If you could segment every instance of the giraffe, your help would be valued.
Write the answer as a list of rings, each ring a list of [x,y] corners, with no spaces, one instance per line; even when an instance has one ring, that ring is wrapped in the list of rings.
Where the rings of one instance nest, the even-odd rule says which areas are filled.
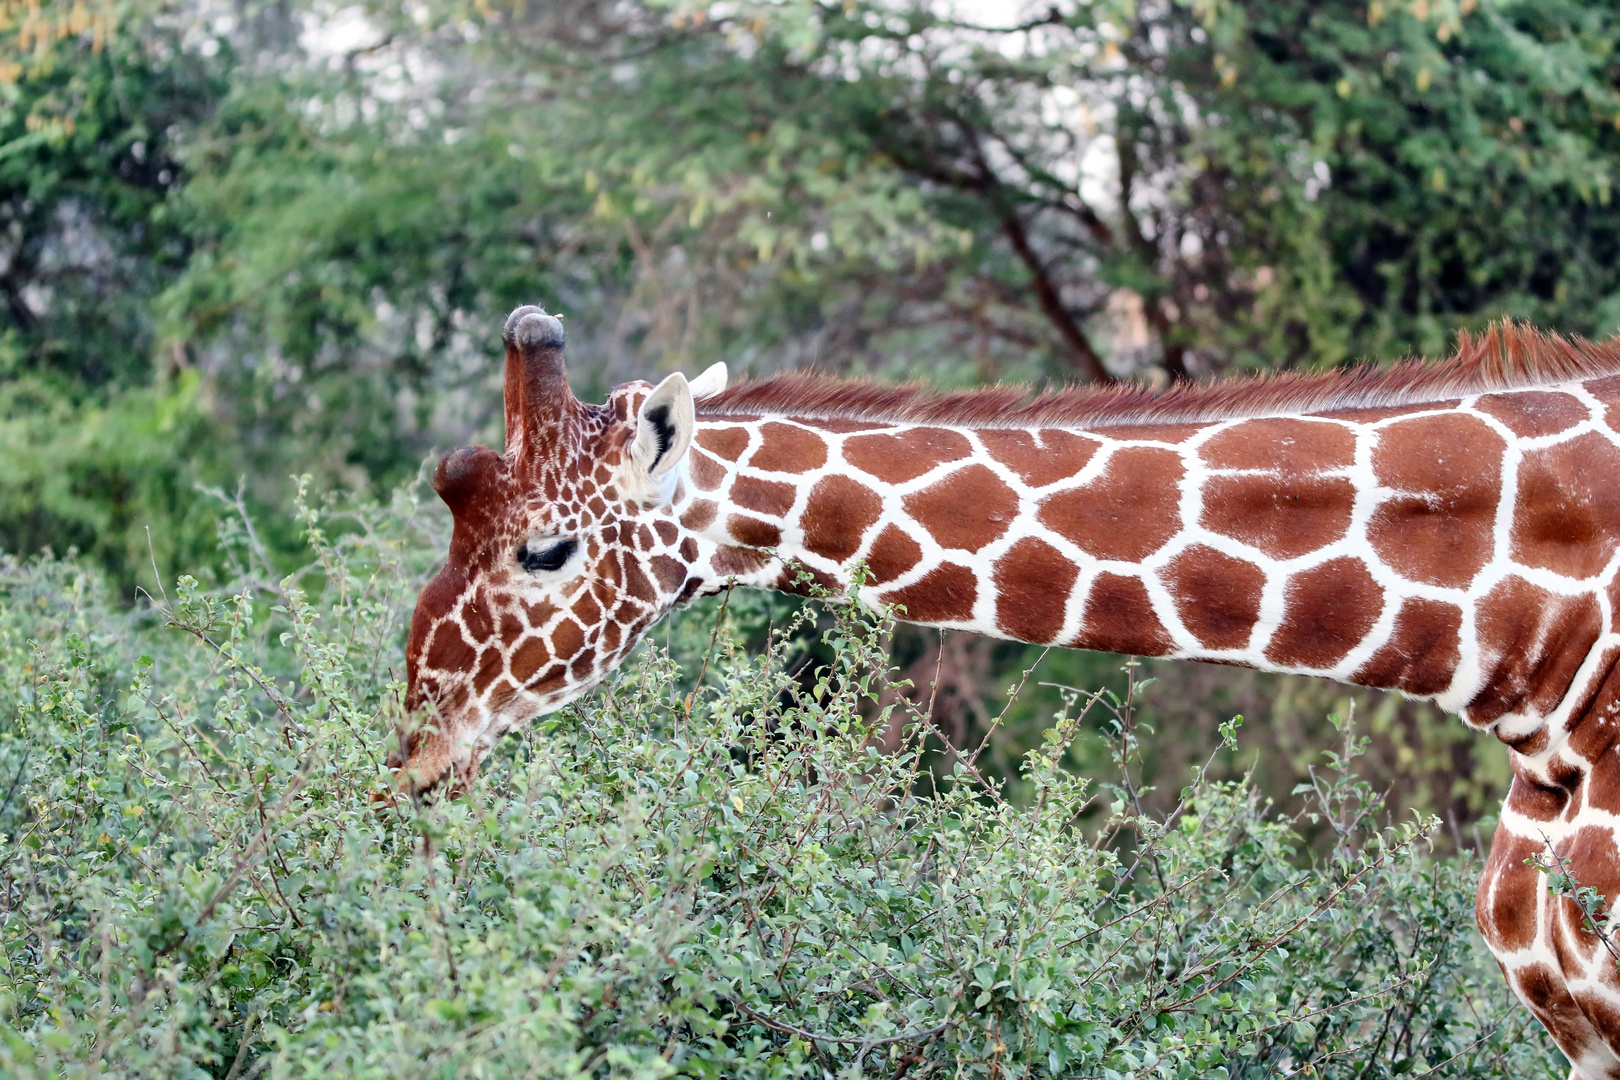
[[[505,320],[505,450],[458,449],[441,460],[433,483],[455,518],[446,564],[418,599],[408,642],[407,713],[431,718],[403,730],[392,761],[408,791],[465,787],[500,735],[587,692],[672,608],[737,583],[793,591],[809,580],[836,594],[894,606],[904,620],[1026,642],[1226,663],[1321,676],[1427,699],[1508,745],[1515,775],[1478,889],[1477,922],[1507,978],[1571,1060],[1573,1080],[1620,1078],[1620,973],[1572,899],[1551,893],[1541,862],[1556,855],[1581,883],[1620,897],[1620,371],[1620,338],[1598,345],[1503,324],[1461,340],[1448,361],[1311,376],[1288,375],[1168,389],[1075,389],[1034,396],[1006,387],[953,395],[793,375],[727,388],[725,367],[615,387],[604,406],[579,403],[567,388],[562,322],[532,305]]]

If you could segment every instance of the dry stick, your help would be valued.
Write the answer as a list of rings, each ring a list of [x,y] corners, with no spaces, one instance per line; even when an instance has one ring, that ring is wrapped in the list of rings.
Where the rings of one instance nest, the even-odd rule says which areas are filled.
[[[268,828],[262,792],[240,766],[226,757],[208,737],[199,731],[198,738],[226,762],[253,794],[253,804],[262,826]],[[176,734],[183,746],[192,749],[179,725],[168,717],[158,702],[148,697],[143,698]],[[270,877],[273,887],[295,925],[302,928],[303,924],[282,891],[277,877],[272,873]],[[224,796],[231,798],[211,770],[207,770],[205,765],[205,771]],[[274,855],[284,874],[291,874],[280,851],[275,851]],[[192,754],[202,763],[201,757],[193,749]],[[205,823],[211,832],[213,828]]]
[[[1248,970],[1266,954],[1306,923],[1326,909],[1371,871],[1381,868],[1388,860],[1391,854],[1386,850],[1372,863],[1365,866],[1287,928],[1259,945],[1243,963],[1230,975],[1218,981],[1191,997],[1174,1004],[1162,1011],[1168,1012],[1181,1010],[1234,980]],[[1216,970],[1219,965],[1207,965],[1201,969],[1186,974],[1187,978],[1198,977]]]
[[[729,1002],[761,1025],[782,1033],[795,1035],[815,1042],[859,1046],[868,1049],[875,1046],[907,1041],[919,1041],[937,1037],[953,1025],[953,1021],[946,1021],[930,1029],[871,1039],[860,1039],[821,1034],[773,1020],[758,1013],[741,1001],[733,999]]]
[[[157,956],[167,955],[180,947],[189,937],[192,930],[202,925],[239,884],[249,865],[260,849],[272,839],[268,823],[260,829],[252,842],[238,857],[235,865],[226,879],[199,911],[193,920],[191,926],[185,927],[174,941],[157,952]],[[272,822],[278,820],[287,803],[302,786],[308,775],[316,755],[312,753],[294,776],[287,789],[277,804]],[[294,825],[314,812],[312,808],[294,820]]]
[[[1262,1028],[1258,1028],[1249,1033],[1249,1037],[1263,1035],[1321,1014],[1373,999],[1399,989],[1410,984],[1418,977],[1414,975],[1409,975],[1386,987],[1349,998],[1343,1001],[1295,1015]]]
[[[930,694],[926,709],[926,715],[931,716],[937,700],[943,657],[943,629],[938,630],[939,644],[936,650],[936,669],[930,687]],[[918,742],[917,753],[914,759],[912,767],[914,773],[921,768],[922,758],[926,750],[926,739],[920,738]],[[915,705],[911,705],[912,711],[917,712]]]
[[[1004,800],[998,791],[971,762],[966,759],[934,721],[931,713],[923,717],[925,725],[940,739],[954,760],[963,765],[980,786],[995,802],[1005,804]]]
[[[969,758],[967,764],[972,767],[991,739],[1033,673],[1049,652],[1051,647],[1047,646],[1030,668],[1023,671],[1021,680],[1013,690],[1006,704],[990,726],[980,744]]]
[[[260,848],[269,843],[271,836],[268,826],[262,826],[251,844],[239,856],[232,872],[198,913],[193,922],[193,927],[200,925],[210,917],[217,906],[226,899],[244,875],[249,864]],[[282,798],[278,802],[271,820],[273,822],[279,819],[288,801],[301,788],[307,777],[316,755],[312,754],[294,776]],[[189,929],[182,933],[181,942],[189,935]]]
[[[252,1044],[257,1017],[257,1011],[249,1013],[244,1025],[238,1051],[224,1080],[236,1080],[245,1061],[248,1052]]]
[[[293,717],[283,695],[271,684],[266,683],[258,669],[252,664],[243,663],[230,655],[225,649],[210,638],[205,633],[183,623],[170,614],[166,607],[157,607],[167,624],[190,634],[216,651],[222,658],[239,666],[276,706],[289,726],[303,736],[309,734]],[[150,593],[146,593],[148,599],[156,602]]]
[[[1177,893],[1195,884],[1216,871],[1216,867],[1206,867],[1203,871],[1186,879],[1177,885],[1151,898],[1135,908],[1130,910],[1107,922],[1094,927],[1083,934],[1057,946],[1059,951],[1064,951],[1084,942],[1117,924],[1152,908],[1164,904]]]
[[[149,526],[144,526],[155,582],[159,586],[160,592],[164,600],[164,606],[167,606],[168,600],[155,559],[155,551],[152,540]],[[151,599],[149,592],[147,597]]]
[[[728,581],[726,592],[719,609],[711,636],[709,649],[700,668],[700,671],[693,689],[687,696],[685,702],[685,717],[690,720],[696,694],[701,687],[716,646],[718,636],[732,591],[735,585],[735,578]]]
[[[1200,783],[1222,748],[1218,746],[1211,754],[1203,767],[1185,791],[1176,806],[1161,824],[1161,828],[1166,831],[1187,807],[1193,790]],[[1105,899],[1105,903],[1113,900],[1128,881],[1132,878],[1145,856],[1139,848],[1137,856],[1129,870],[1119,878],[1118,882]]]

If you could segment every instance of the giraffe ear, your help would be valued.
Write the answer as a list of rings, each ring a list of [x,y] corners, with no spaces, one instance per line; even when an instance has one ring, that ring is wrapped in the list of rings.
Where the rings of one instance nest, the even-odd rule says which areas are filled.
[[[727,366],[722,362],[716,362],[690,381],[689,385],[692,397],[699,400],[716,395],[726,388],[728,377]]]
[[[665,501],[672,497],[675,468],[684,458],[690,446],[695,430],[695,413],[691,389],[684,376],[676,372],[663,380],[642,403],[637,419],[637,430],[631,450],[631,467],[637,478],[659,491]]]

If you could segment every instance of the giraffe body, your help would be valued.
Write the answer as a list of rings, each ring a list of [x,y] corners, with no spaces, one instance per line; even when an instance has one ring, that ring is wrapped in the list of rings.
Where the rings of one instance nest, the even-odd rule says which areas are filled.
[[[793,590],[809,577],[836,593],[864,566],[863,600],[898,606],[903,619],[1028,642],[1241,664],[1399,690],[1434,702],[1509,744],[1516,776],[1479,890],[1479,925],[1514,988],[1547,1026],[1582,1078],[1620,1077],[1620,976],[1601,939],[1584,929],[1574,901],[1553,896],[1534,860],[1559,856],[1581,883],[1620,900],[1620,687],[1614,668],[1620,653],[1620,347],[1568,343],[1505,327],[1465,346],[1448,367],[1223,386],[1160,398],[1084,392],[1028,401],[1002,391],[940,399],[857,384],[792,379],[722,391],[723,372],[618,387],[603,407],[574,402],[563,377],[561,324],[526,307],[507,320],[507,454],[462,449],[444,460],[434,481],[457,517],[448,563],[419,601],[409,651],[411,710],[434,707],[438,726],[406,737],[404,765],[416,786],[467,781],[500,734],[589,690],[669,608],[735,583]]]

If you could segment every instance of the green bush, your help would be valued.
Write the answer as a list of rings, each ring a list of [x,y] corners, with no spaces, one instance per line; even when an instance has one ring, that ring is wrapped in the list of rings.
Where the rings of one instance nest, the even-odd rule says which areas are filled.
[[[1348,769],[1359,744],[1350,728],[1295,819],[1262,802],[1250,787],[1193,776],[1173,814],[1139,813],[1131,703],[1075,691],[1012,783],[981,776],[972,754],[956,754],[937,784],[918,784],[926,731],[913,719],[901,754],[879,754],[870,735],[893,717],[873,704],[888,675],[882,615],[841,608],[821,646],[832,662],[805,675],[792,616],[753,593],[674,618],[602,692],[503,741],[469,797],[422,806],[386,800],[385,735],[401,707],[403,629],[446,522],[406,498],[345,517],[301,508],[316,561],[279,585],[209,595],[187,579],[147,608],[121,613],[84,566],[51,559],[0,563],[0,1067],[9,1076],[411,1077],[630,1076],[1513,1076],[1562,1075],[1549,1042],[1508,993],[1471,924],[1473,866],[1424,857],[1422,827],[1382,823],[1377,799]],[[1086,710],[1106,712],[1116,751],[1112,781],[1092,784],[1064,765]],[[220,527],[248,582],[256,562],[244,521]],[[1313,859],[1295,829],[1311,820],[1336,830],[1332,853]],[[738,647],[731,628],[776,618],[767,650]]]

